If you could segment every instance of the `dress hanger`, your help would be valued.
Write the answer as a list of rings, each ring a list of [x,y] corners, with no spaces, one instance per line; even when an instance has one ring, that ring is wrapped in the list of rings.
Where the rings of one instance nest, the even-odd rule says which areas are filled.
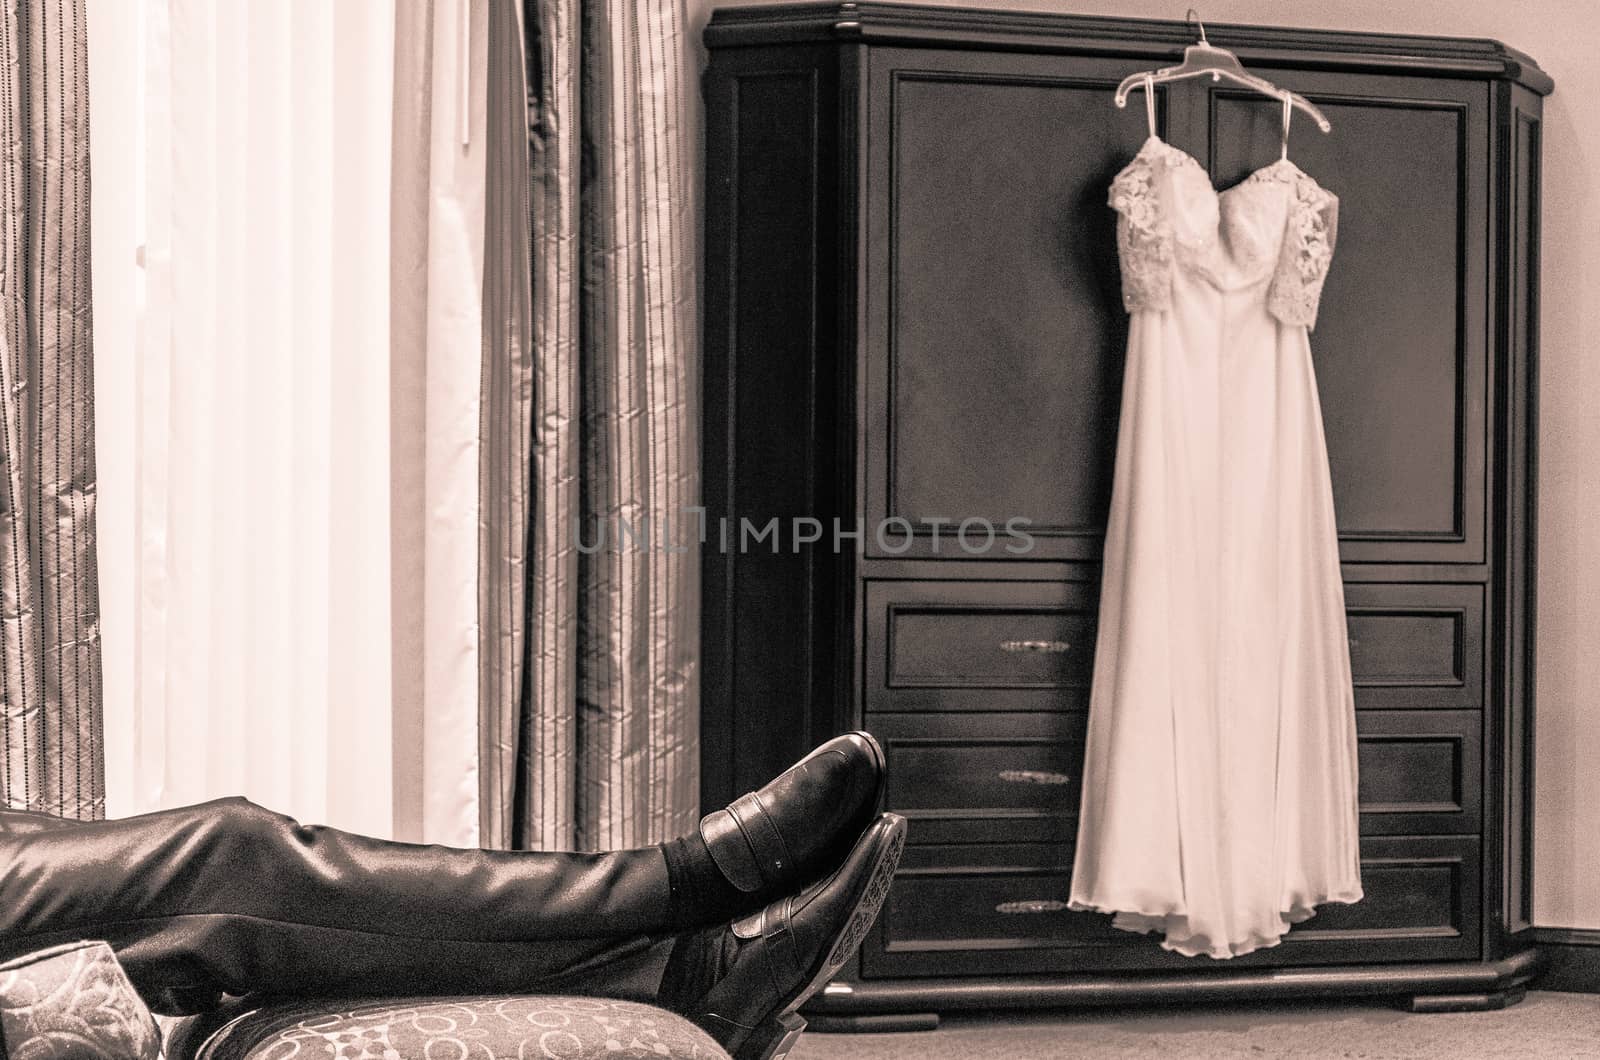
[[[1280,89],[1268,81],[1247,72],[1233,53],[1210,44],[1206,37],[1204,26],[1194,9],[1190,7],[1185,20],[1192,19],[1199,28],[1200,41],[1186,48],[1181,64],[1130,75],[1122,80],[1115,93],[1114,102],[1119,109],[1125,107],[1130,90],[1142,87],[1149,93],[1155,84],[1208,75],[1215,81],[1225,78],[1276,98],[1288,97],[1290,103],[1309,114],[1323,133],[1331,132],[1331,124],[1322,112],[1303,96]]]

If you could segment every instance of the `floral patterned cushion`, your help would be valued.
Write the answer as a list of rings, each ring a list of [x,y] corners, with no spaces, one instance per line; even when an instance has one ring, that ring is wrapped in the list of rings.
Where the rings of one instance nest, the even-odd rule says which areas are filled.
[[[0,1055],[13,1060],[158,1060],[162,1056],[160,1034],[150,1012],[132,986],[109,946],[104,941],[74,942],[45,949],[0,965]]]
[[[441,1057],[573,1060],[647,1058],[654,1060],[728,1060],[728,1054],[699,1027],[665,1010],[639,1003],[585,997],[518,995],[445,998],[392,998],[352,1001],[235,1002],[219,1030],[217,1017],[202,1017],[209,1025],[201,1035],[190,1030],[173,1038],[173,1060],[192,1057],[208,1060],[429,1060]]]

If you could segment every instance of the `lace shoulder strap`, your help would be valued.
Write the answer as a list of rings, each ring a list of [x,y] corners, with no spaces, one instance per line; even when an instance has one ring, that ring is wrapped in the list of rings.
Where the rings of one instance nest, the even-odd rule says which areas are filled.
[[[1268,295],[1268,309],[1275,317],[1287,324],[1314,327],[1321,294],[1335,245],[1337,230],[1338,199],[1305,174],[1295,171],[1290,181],[1291,197],[1278,262]]]
[[[1117,234],[1124,306],[1130,313],[1142,309],[1164,310],[1170,306],[1173,259],[1172,229],[1161,207],[1155,168],[1146,157],[1137,157],[1110,183],[1109,204],[1118,213]]]

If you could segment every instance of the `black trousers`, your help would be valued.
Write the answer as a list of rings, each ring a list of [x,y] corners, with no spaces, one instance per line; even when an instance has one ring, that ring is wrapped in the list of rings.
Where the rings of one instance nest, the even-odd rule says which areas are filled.
[[[158,1012],[183,1015],[213,1007],[223,992],[338,996],[538,992],[569,992],[639,1000],[653,1000],[672,940],[665,861],[658,847],[601,854],[488,851],[386,841],[321,826],[307,826],[238,797],[116,820],[82,822],[22,811],[0,810],[0,961],[70,939],[102,939],[110,943],[142,996]]]

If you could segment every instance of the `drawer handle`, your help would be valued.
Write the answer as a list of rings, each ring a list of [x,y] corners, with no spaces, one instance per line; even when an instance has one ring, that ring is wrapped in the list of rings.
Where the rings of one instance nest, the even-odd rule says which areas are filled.
[[[1067,911],[1070,907],[1068,903],[1057,900],[1026,900],[999,903],[995,908],[995,912],[1003,915],[1026,914],[1040,914]]]
[[[998,778],[1002,781],[1011,783],[1047,785],[1064,785],[1070,783],[1071,779],[1068,775],[1060,773],[1028,770],[1003,770],[998,773]]]
[[[1013,653],[1030,652],[1056,654],[1068,652],[1071,646],[1069,642],[1048,640],[1009,640],[1000,642],[999,646],[1002,651]]]

